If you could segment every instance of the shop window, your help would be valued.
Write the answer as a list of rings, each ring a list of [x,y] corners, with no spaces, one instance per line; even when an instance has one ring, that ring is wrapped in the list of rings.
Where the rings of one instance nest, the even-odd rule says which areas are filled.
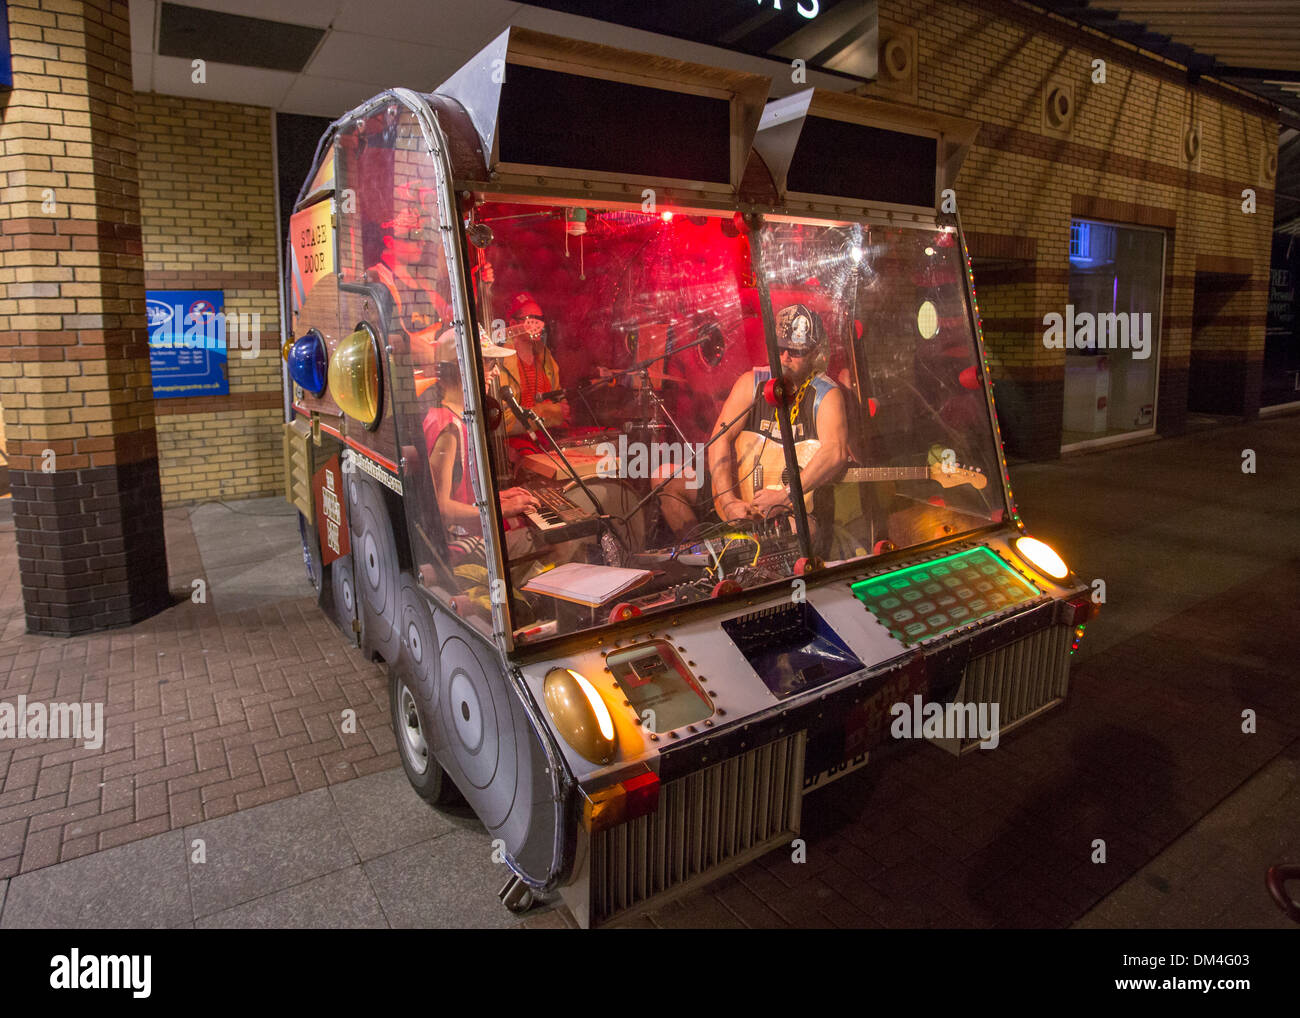
[[[1069,300],[1060,318],[1059,334],[1049,320],[1046,340],[1064,348],[1065,369],[1062,447],[1154,430],[1159,357],[1158,348],[1164,273],[1164,234],[1158,230],[1123,226],[1081,219],[1072,221],[1069,250]]]

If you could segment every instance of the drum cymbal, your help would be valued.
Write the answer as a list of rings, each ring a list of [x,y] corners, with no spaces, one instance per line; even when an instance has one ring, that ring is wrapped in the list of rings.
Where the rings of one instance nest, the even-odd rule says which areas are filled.
[[[517,355],[517,351],[511,348],[500,346],[488,341],[481,343],[481,352],[483,357],[503,359],[515,356]]]

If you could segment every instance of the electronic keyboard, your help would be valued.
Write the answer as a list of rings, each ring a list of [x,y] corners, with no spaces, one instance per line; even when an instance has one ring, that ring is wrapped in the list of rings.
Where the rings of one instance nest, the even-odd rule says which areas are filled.
[[[598,532],[600,523],[597,516],[568,499],[560,490],[553,488],[540,488],[533,491],[541,504],[537,509],[526,512],[523,518],[549,542],[568,540]]]

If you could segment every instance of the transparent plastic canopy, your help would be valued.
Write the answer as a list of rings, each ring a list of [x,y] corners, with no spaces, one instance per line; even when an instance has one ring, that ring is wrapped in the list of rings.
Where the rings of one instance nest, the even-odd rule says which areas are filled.
[[[519,645],[793,579],[811,559],[835,564],[978,529],[1001,519],[1006,502],[969,299],[962,242],[955,228],[771,218],[747,225],[731,211],[584,204],[581,200],[490,193],[466,194],[455,209],[410,110],[376,109],[337,136],[337,183],[356,197],[339,217],[341,281],[374,284],[386,298],[388,361],[413,561],[427,589],[470,618],[504,618]],[[469,317],[457,327],[455,281],[464,278]]]

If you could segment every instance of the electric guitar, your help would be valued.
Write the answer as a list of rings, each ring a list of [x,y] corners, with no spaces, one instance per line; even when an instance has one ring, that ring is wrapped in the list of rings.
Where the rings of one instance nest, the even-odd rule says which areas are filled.
[[[739,465],[739,495],[746,501],[751,501],[758,490],[783,490],[789,482],[781,439],[743,430],[736,440],[736,454]],[[851,483],[911,480],[935,480],[945,488],[967,483],[979,491],[987,485],[987,478],[980,470],[961,466],[947,467],[943,462],[913,467],[850,467],[836,483]],[[799,468],[804,469],[821,447],[820,440],[810,439],[794,443]],[[812,508],[812,492],[807,492],[804,497],[807,508]]]

